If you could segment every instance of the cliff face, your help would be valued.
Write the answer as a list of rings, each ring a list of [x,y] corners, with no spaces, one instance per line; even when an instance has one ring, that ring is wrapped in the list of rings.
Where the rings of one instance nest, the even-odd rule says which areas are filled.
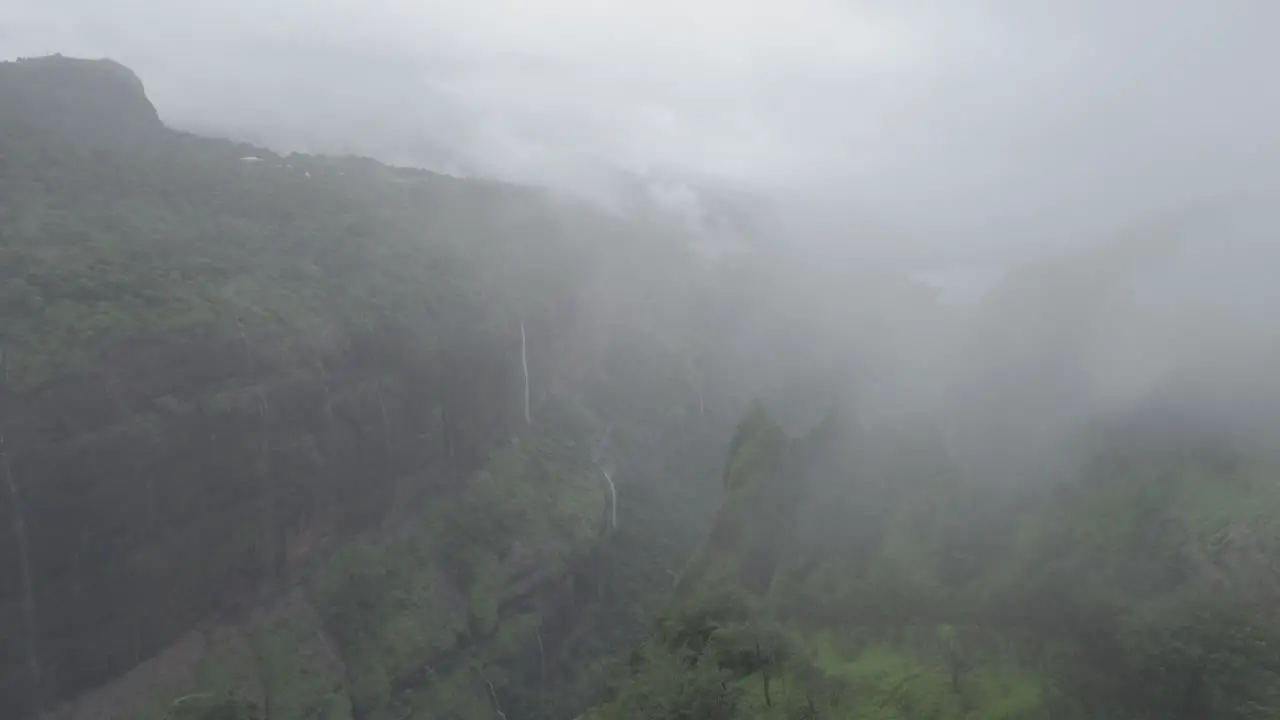
[[[0,705],[27,713],[58,704],[73,717],[141,717],[164,713],[178,696],[194,696],[172,711],[185,718],[221,703],[272,709],[269,717],[395,717],[453,707],[460,717],[489,716],[493,702],[512,708],[582,707],[592,691],[577,669],[625,648],[670,587],[663,568],[688,549],[681,529],[651,535],[610,532],[598,463],[608,463],[620,483],[622,528],[663,522],[657,509],[678,497],[696,524],[706,452],[726,430],[714,386],[706,382],[706,403],[690,392],[688,324],[672,323],[695,273],[680,246],[523,188],[458,180],[356,160],[289,155],[173,132],[160,124],[136,77],[116,64],[53,57],[0,65],[0,334],[5,370],[0,396],[5,462],[0,514],[7,526],[0,549]],[[661,303],[642,291],[674,277]],[[619,395],[646,397],[648,404],[620,404]],[[676,538],[660,548],[649,537]]]
[[[0,122],[8,128],[41,129],[59,134],[86,148],[106,148],[123,144],[134,147],[163,128],[155,109],[146,96],[142,82],[131,70],[111,60],[90,62],[56,55],[5,63],[0,70]]]

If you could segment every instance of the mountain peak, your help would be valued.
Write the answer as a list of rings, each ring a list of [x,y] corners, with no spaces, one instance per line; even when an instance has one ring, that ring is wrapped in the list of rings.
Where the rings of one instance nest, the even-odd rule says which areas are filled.
[[[52,55],[0,63],[0,123],[27,132],[56,133],[71,141],[95,145],[129,143],[163,128],[155,108],[147,97],[143,84],[136,74],[124,65],[109,59],[89,60]]]

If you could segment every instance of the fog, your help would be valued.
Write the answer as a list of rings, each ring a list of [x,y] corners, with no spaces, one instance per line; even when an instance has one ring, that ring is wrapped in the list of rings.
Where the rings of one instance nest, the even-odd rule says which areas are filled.
[[[10,518],[0,577],[0,702],[39,711],[65,701],[57,717],[187,717],[187,700],[228,708],[243,699],[198,691],[226,665],[262,707],[346,717],[746,717],[699,703],[763,683],[759,717],[845,717],[857,707],[835,697],[820,715],[811,688],[885,713],[1026,717],[1259,717],[1280,706],[1280,636],[1270,635],[1280,592],[1280,444],[1280,88],[1272,80],[1280,6],[1258,0],[757,0],[526,0],[0,0],[0,57],[109,57],[137,73],[163,122],[203,139],[166,130],[119,65],[52,58],[0,66],[0,517]],[[645,667],[659,680],[636,684],[648,715],[606,712]],[[393,170],[374,162],[287,153],[366,156],[439,174]]]
[[[1280,297],[1263,269],[1275,266],[1277,217],[1267,211],[1280,157],[1280,92],[1267,74],[1280,60],[1266,36],[1280,21],[1280,8],[1257,2],[852,2],[537,2],[225,2],[0,0],[0,48],[5,55],[64,54],[113,57],[139,72],[163,118],[175,126],[254,140],[276,149],[366,153],[390,162],[549,186],[626,210],[638,199],[703,232],[754,233],[840,258],[907,257],[927,267],[917,280],[940,291],[945,320],[924,319],[913,300],[883,296],[842,276],[817,281],[804,269],[778,281],[779,298],[811,284],[824,290],[765,309],[779,324],[846,324],[823,348],[838,355],[862,347],[861,365],[880,368],[860,394],[974,428],[962,418],[981,406],[993,418],[1054,418],[1066,426],[1174,391],[1208,393],[1225,410],[1255,382],[1274,346]],[[1148,263],[1116,259],[1145,236],[1189,243]],[[1050,273],[1013,272],[1018,264],[1068,249],[1081,252]],[[1017,434],[1049,432],[1047,422],[1015,422]]]
[[[882,250],[909,246],[952,255],[1071,240],[1118,227],[1187,200],[1256,188],[1276,180],[1280,93],[1266,75],[1280,57],[1267,41],[1280,9],[1258,2],[968,2],[720,2],[419,2],[350,0],[198,3],[163,0],[3,0],[0,4],[0,55],[59,53],[116,58],[141,74],[163,117],[176,126],[235,135],[281,148],[368,153],[388,161],[566,188],[606,197],[618,171],[676,180],[694,188],[723,187],[766,198],[805,221],[795,236]]]

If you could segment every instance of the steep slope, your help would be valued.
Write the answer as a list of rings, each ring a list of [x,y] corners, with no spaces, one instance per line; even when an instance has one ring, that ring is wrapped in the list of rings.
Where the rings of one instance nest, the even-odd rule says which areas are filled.
[[[730,393],[697,335],[703,308],[693,301],[708,276],[680,239],[563,204],[534,189],[449,178],[365,161],[292,155],[174,132],[161,126],[136,77],[117,64],[52,57],[0,64],[0,343],[5,361],[0,406],[4,458],[0,513],[9,529],[0,543],[0,702],[20,715],[58,703],[66,717],[153,717],[172,709],[175,717],[201,717],[231,705],[278,718],[403,718],[410,712],[488,718],[495,704],[512,713],[571,712],[592,697],[590,666],[632,645],[671,588],[667,569],[688,551],[714,501],[713,454],[729,430]],[[618,481],[617,529],[600,467]]]

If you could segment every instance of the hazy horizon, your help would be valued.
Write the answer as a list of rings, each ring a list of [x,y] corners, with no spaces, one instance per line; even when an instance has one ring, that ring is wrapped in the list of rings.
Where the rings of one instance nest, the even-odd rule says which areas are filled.
[[[1276,177],[1271,167],[1280,151],[1280,92],[1261,82],[1263,70],[1280,58],[1262,36],[1280,10],[1251,3],[1044,3],[1033,8],[1011,2],[767,2],[747,7],[723,2],[622,4],[558,0],[549,4],[363,1],[192,4],[141,0],[108,5],[84,0],[0,0],[0,57],[48,54],[112,57],[139,72],[164,120],[180,128],[224,133],[285,149],[366,154],[391,162],[598,194],[616,172],[702,179],[768,199],[808,220],[806,235],[851,245],[910,244],[949,254],[1071,240],[1106,231],[1198,198],[1265,189]]]

